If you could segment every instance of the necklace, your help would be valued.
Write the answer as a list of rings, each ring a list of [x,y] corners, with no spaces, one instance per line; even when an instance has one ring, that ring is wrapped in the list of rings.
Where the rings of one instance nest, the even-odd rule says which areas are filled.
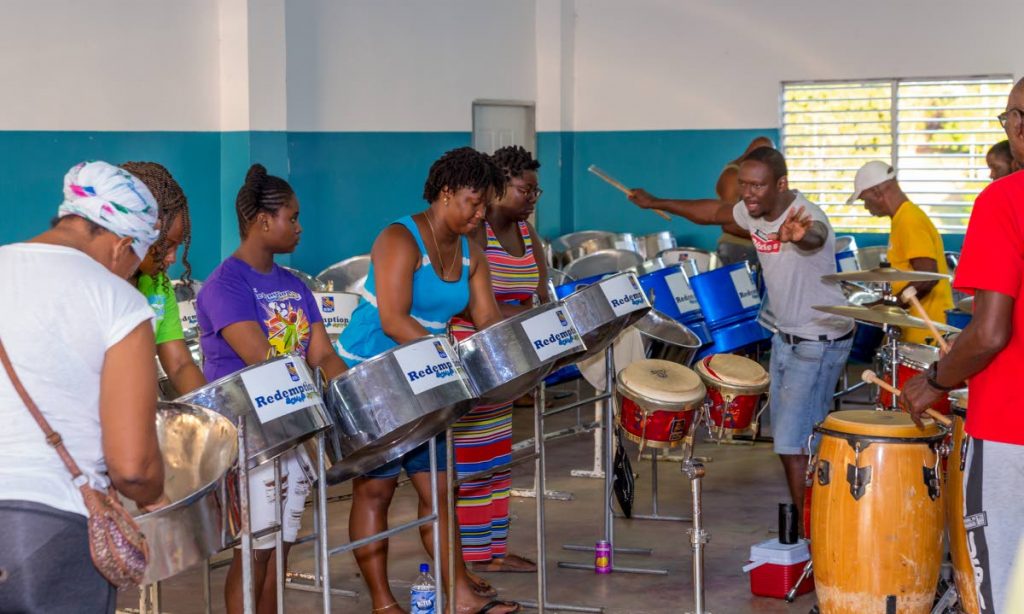
[[[424,212],[424,217],[426,218],[431,235],[432,241],[438,254],[442,268],[442,279],[447,281],[449,274],[449,267],[445,267],[443,255],[439,247],[436,236],[428,209],[428,210]],[[454,268],[458,254],[458,241],[456,243],[451,263],[451,268]]]

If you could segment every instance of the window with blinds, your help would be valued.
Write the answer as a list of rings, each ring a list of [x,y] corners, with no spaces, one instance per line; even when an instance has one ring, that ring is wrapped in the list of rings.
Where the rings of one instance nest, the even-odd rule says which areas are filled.
[[[990,146],[1006,138],[995,116],[1004,110],[1012,82],[1011,76],[954,79],[896,79],[838,82],[783,82],[781,106],[782,148],[788,163],[790,185],[824,208],[836,230],[848,232],[888,232],[889,219],[872,217],[860,202],[847,206],[846,201],[853,192],[854,175],[863,163],[876,159],[890,162],[896,169],[899,182],[909,197],[929,214],[940,233],[961,234],[965,231],[974,198],[989,182],[985,156]]]

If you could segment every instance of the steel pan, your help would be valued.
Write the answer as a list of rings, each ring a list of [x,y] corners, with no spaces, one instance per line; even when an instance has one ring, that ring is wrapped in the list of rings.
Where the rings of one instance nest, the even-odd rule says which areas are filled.
[[[197,405],[213,410],[235,423],[240,419],[245,418],[249,468],[255,467],[295,447],[318,432],[332,426],[314,377],[304,360],[297,356],[285,355],[243,369],[180,397],[178,401]]]
[[[459,343],[459,352],[463,365],[479,397],[479,404],[495,404],[513,400],[532,390],[552,371],[559,360],[577,358],[587,349],[567,308],[560,301],[533,308],[475,333]]]
[[[852,251],[856,252],[858,248],[855,237],[848,235],[840,236],[835,237],[834,246],[834,250],[836,254],[846,251]]]
[[[567,234],[554,239],[551,243],[552,255],[556,265],[563,265],[567,263],[566,254],[576,248],[581,244],[590,240],[606,238],[614,236],[614,233],[604,231],[586,230]]]
[[[718,269],[721,265],[721,261],[716,253],[694,247],[677,247],[675,248],[666,250],[658,254],[667,265],[679,264],[687,260],[693,260],[697,269],[696,274],[705,273],[711,270]]]
[[[576,279],[582,279],[598,275],[622,272],[642,264],[643,260],[641,256],[634,251],[615,249],[606,249],[596,251],[571,262],[562,269],[566,274]]]
[[[370,254],[366,254],[352,257],[332,265],[320,272],[316,277],[320,281],[325,284],[325,290],[335,292],[343,292],[361,294],[363,290],[371,262]]]
[[[158,399],[165,401],[170,401],[175,399],[180,395],[171,382],[169,377],[165,372],[158,356],[156,360],[158,387]],[[203,357],[200,345],[198,339],[192,339],[185,342],[194,363],[201,369],[203,362]]]
[[[236,428],[228,419],[210,410],[184,403],[159,402],[157,414],[157,432],[165,470],[164,486],[165,494],[173,503],[158,510],[141,515],[133,502],[125,500],[127,508],[134,514],[150,548],[150,559],[143,583],[148,584],[167,579],[205,560],[228,546],[237,535],[237,527],[232,527],[227,512],[231,503],[227,486],[238,456]]]
[[[291,267],[283,266],[281,267],[295,276],[306,285],[309,290],[316,292],[321,292],[327,290],[326,284],[310,275],[300,270]]]
[[[654,233],[648,234],[642,236],[637,239],[638,249],[639,253],[646,259],[652,259],[665,250],[671,249],[677,247],[677,242],[674,236],[668,231],[662,231]]]
[[[623,331],[645,315],[651,308],[651,304],[634,274],[627,272],[605,278],[576,290],[564,298],[563,302],[586,346],[585,354],[577,356],[568,356],[561,359],[556,368],[577,362],[601,352]]]
[[[325,394],[327,406],[335,426],[328,437],[328,455],[333,464],[327,472],[328,483],[335,484],[368,472],[407,453],[446,429],[473,407],[476,393],[453,348],[444,336],[429,336],[399,346],[360,363],[330,381]]]
[[[176,299],[179,303],[183,301],[195,300],[203,284],[200,280],[191,280],[190,285],[187,285],[179,279],[171,282],[175,293]]]
[[[580,242],[563,254],[563,259],[567,266],[577,260],[599,252],[610,250],[617,250],[631,252],[639,256],[639,262],[644,259],[640,255],[639,248],[636,238],[630,233],[611,233],[607,235],[588,239]]]
[[[703,342],[689,328],[655,309],[651,310],[633,325],[640,333],[645,349],[646,358],[669,360],[689,367]]]
[[[858,248],[856,255],[860,270],[866,270],[878,268],[883,260],[887,262],[887,246],[870,246]]]

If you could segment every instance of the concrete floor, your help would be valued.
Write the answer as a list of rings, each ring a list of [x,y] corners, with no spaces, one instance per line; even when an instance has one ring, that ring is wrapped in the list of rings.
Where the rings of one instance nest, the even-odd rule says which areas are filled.
[[[687,531],[689,523],[620,519],[615,522],[616,544],[622,546],[655,549],[652,556],[619,555],[615,563],[620,566],[668,569],[668,576],[615,573],[607,575],[558,568],[557,561],[593,563],[593,554],[563,550],[564,543],[593,545],[602,534],[601,480],[570,477],[571,469],[589,469],[592,463],[593,435],[581,434],[548,444],[548,488],[573,493],[573,501],[548,501],[546,518],[549,603],[603,607],[609,614],[634,614],[693,611],[691,553]],[[718,614],[787,612],[804,614],[815,604],[813,592],[793,602],[751,596],[748,576],[741,571],[751,545],[777,536],[777,504],[788,499],[781,466],[768,443],[749,445],[723,445],[700,443],[696,455],[711,457],[704,483],[705,526],[711,538],[706,550],[706,610]],[[416,534],[408,532],[391,539],[389,571],[398,600],[407,599],[409,584],[416,577],[419,563],[428,561]],[[162,611],[174,614],[204,612],[201,575],[195,569],[163,583]],[[691,505],[690,483],[680,471],[679,462],[659,462],[660,515],[688,516]],[[510,550],[536,560],[535,500],[513,497]],[[506,599],[536,600],[536,574],[489,574],[487,578]],[[332,586],[359,592],[365,591],[353,558],[345,553],[332,560]],[[636,462],[636,445],[625,442],[638,475],[635,514],[650,513],[651,461]],[[347,534],[348,501],[329,503],[330,545],[344,544]],[[398,490],[390,515],[393,526],[413,519],[417,497],[408,485]],[[287,609],[292,612],[319,612],[319,595],[288,590]],[[368,597],[355,598],[334,597],[334,612],[370,612]],[[291,570],[312,571],[312,544],[294,548],[290,563]],[[532,435],[532,411],[517,410],[515,418],[516,441]],[[213,572],[213,612],[223,612],[222,591],[225,569]],[[514,487],[531,488],[533,462],[514,468]],[[548,432],[577,422],[572,410],[547,421]],[[121,596],[120,605],[125,609],[137,607],[137,594],[131,590]],[[350,491],[346,484],[330,490],[332,496]],[[594,417],[589,407],[583,411],[583,420]],[[311,526],[309,511],[303,527]]]

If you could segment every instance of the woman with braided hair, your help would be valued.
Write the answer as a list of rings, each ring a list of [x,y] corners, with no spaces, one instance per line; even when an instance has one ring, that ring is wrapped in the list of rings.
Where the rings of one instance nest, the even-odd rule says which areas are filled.
[[[352,366],[397,346],[430,335],[444,335],[453,316],[466,310],[481,328],[501,320],[501,314],[495,302],[486,260],[479,246],[465,237],[478,228],[489,202],[504,191],[504,177],[488,156],[465,146],[446,153],[431,165],[422,196],[429,206],[425,210],[390,223],[377,237],[371,250],[371,262],[363,297],[337,344],[339,354]],[[406,471],[418,495],[420,518],[431,513],[430,454],[428,443],[354,480],[349,536],[353,542],[387,530],[388,512],[402,468]],[[458,539],[450,540],[446,530],[439,536],[443,561],[450,546],[455,549],[455,594],[450,596],[459,612],[505,614],[518,611],[518,604],[492,600],[493,589],[478,587],[465,568]],[[381,540],[354,550],[355,558],[369,588],[374,613],[399,614],[405,611],[392,593],[387,576],[388,541]],[[437,446],[440,527],[447,527],[446,482],[444,445]],[[422,544],[429,554],[433,550],[432,526],[421,526]],[[447,581],[448,565],[439,570]]]
[[[299,202],[291,186],[283,179],[269,175],[261,164],[251,166],[235,201],[242,244],[207,279],[197,297],[197,311],[204,357],[204,374],[210,382],[266,360],[272,352],[300,354],[313,368],[320,367],[328,378],[336,377],[347,368],[334,352],[312,293],[296,276],[274,263],[274,254],[294,252],[303,229],[299,223]],[[301,447],[281,456],[283,507],[282,526],[285,562],[291,545],[295,541],[310,488],[310,464]],[[274,567],[274,534],[254,541],[253,571],[256,588],[256,611],[263,614],[276,610],[276,574],[285,572]],[[274,463],[264,463],[250,473],[252,531],[257,532],[275,523]],[[225,598],[229,614],[243,611],[241,551],[236,548],[225,586]]]
[[[175,293],[166,272],[176,262],[178,246],[183,246],[182,261],[185,280],[191,279],[191,269],[188,256],[191,237],[191,227],[187,199],[180,186],[166,168],[156,162],[127,162],[119,166],[131,173],[146,185],[157,201],[160,232],[156,241],[147,252],[133,281],[138,289],[147,299],[155,315],[155,338],[160,364],[174,388],[181,395],[205,385],[206,381],[185,342]]]
[[[534,246],[541,246],[537,232],[527,220],[534,210],[541,191],[538,186],[539,162],[522,146],[507,146],[497,150],[491,158],[503,172],[507,182],[505,194],[488,205],[484,223],[471,237],[484,250],[496,299],[504,316],[508,317],[531,307],[534,295],[544,302],[548,300],[546,267],[542,252],[538,258]],[[505,469],[460,485],[458,493],[457,508],[464,558],[479,572],[535,572],[536,564],[526,558],[507,552],[511,471]],[[458,477],[472,475],[507,464],[511,460],[513,403],[509,402],[493,406],[477,406],[453,427]],[[453,334],[460,340],[473,334],[477,329],[467,317],[458,317],[452,322]]]

